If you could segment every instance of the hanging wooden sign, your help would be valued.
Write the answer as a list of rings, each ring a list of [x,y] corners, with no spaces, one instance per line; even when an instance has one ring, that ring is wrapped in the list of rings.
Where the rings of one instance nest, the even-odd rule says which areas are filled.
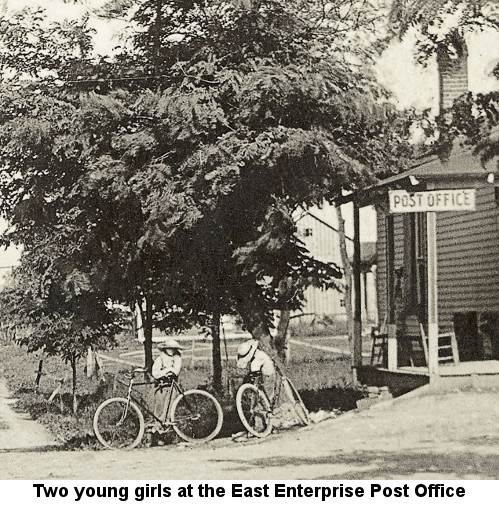
[[[389,191],[389,209],[391,213],[437,212],[448,211],[475,211],[476,189],[447,189],[442,190],[408,192],[405,190],[395,190]]]

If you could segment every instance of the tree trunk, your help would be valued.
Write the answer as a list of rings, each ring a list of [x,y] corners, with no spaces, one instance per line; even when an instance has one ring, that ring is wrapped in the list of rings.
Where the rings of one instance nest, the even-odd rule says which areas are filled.
[[[35,381],[35,392],[38,393],[40,384],[41,378],[43,374],[43,355],[44,354],[40,355],[39,361],[36,378]]]
[[[222,395],[223,391],[222,380],[222,367],[221,350],[220,327],[220,318],[221,316],[219,312],[213,312],[213,320],[211,328],[212,344],[212,360],[213,374],[212,385],[214,389],[218,394]]]
[[[286,348],[287,350],[287,343],[288,331],[290,319],[290,310],[284,309],[280,311],[280,316],[278,325],[277,329],[277,333],[274,339],[274,345],[276,349],[278,357],[285,363],[287,359]]]
[[[277,329],[277,333],[273,340],[273,343],[276,349],[278,355],[284,364],[286,360],[287,337],[290,319],[290,309],[285,308],[281,310]],[[293,285],[293,281],[289,276],[280,280],[278,290],[281,299],[285,300],[286,295]]]
[[[77,372],[76,368],[77,364],[77,359],[76,354],[73,354],[71,358],[72,376],[72,385],[73,407],[73,415],[76,415],[78,404],[76,392],[77,384]]]
[[[351,293],[352,295],[352,270],[348,255],[346,243],[345,225],[340,206],[335,206],[338,221],[339,239],[340,252],[344,271],[344,285],[345,289],[344,294],[344,299],[348,329],[348,340],[352,363],[353,366],[354,350],[354,326],[352,304]]]
[[[284,363],[279,356],[276,351],[269,328],[267,324],[265,315],[261,315],[254,307],[241,303],[237,307],[238,313],[247,329],[255,340],[259,341],[261,349],[267,353],[272,358],[279,373],[284,374],[286,369]]]
[[[146,297],[145,300],[145,310],[142,309],[142,305],[139,305],[142,316],[142,322],[144,334],[144,365],[146,369],[150,372],[152,369],[153,361],[152,348],[153,344],[152,340],[153,326],[153,309],[151,304]]]

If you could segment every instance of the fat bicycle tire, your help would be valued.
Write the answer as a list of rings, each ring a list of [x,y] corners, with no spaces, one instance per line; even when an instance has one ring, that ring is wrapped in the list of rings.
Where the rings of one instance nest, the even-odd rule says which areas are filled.
[[[245,428],[254,436],[262,438],[268,436],[272,430],[272,421],[270,417],[271,409],[269,401],[264,393],[256,386],[250,383],[244,383],[238,390],[236,396],[236,407],[241,421]]]
[[[112,449],[132,449],[139,445],[144,435],[145,427],[144,417],[140,409],[134,402],[124,398],[110,398],[99,405],[94,415],[93,422],[93,428],[96,436],[99,441],[104,447]]]
[[[177,397],[172,404],[171,413],[171,420],[174,429],[180,438],[188,442],[202,442],[211,440],[216,437],[222,428],[223,420],[223,412],[219,402],[213,395],[208,392],[201,390],[193,389],[185,392]]]
[[[310,425],[310,419],[309,412],[305,406],[298,392],[292,383],[288,378],[283,378],[282,381],[284,390],[288,399],[291,403],[296,414],[300,420],[303,425]]]

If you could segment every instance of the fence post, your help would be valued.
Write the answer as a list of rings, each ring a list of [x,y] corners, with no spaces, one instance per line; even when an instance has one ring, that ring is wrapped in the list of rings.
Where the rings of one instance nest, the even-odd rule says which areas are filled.
[[[286,363],[290,363],[291,359],[291,346],[290,337],[288,334],[288,337],[286,341],[285,355],[286,357]]]
[[[195,354],[194,356],[195,350],[195,341],[193,338],[191,345],[191,369],[195,368],[194,367],[195,361]]]
[[[118,362],[115,362],[115,369],[113,383],[113,396],[116,395],[117,385],[117,379],[119,370],[119,366]]]
[[[38,395],[39,391],[40,382],[43,372],[43,353],[39,358],[39,362],[36,376],[35,381],[35,391]]]

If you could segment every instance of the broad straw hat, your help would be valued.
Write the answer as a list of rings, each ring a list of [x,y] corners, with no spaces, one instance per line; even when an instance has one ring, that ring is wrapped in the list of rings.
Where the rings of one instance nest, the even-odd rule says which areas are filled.
[[[163,341],[162,341],[157,344],[157,348],[161,350],[172,349],[183,350],[184,348],[175,340],[171,338],[168,338]]]
[[[252,359],[256,350],[258,346],[258,341],[252,339],[244,342],[238,347],[237,352],[237,367],[242,369],[246,368]]]

